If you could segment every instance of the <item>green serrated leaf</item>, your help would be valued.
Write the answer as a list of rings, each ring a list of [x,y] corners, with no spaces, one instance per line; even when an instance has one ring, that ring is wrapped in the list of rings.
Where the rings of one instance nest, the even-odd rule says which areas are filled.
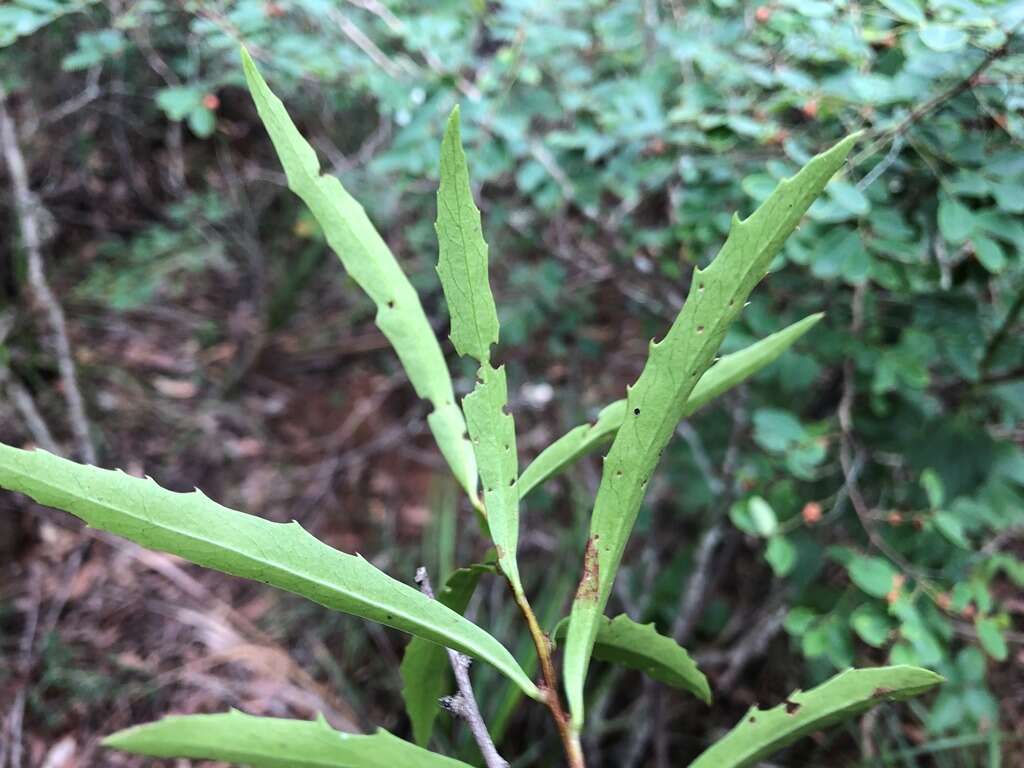
[[[246,79],[260,117],[269,134],[286,173],[289,188],[298,195],[309,208],[323,230],[327,241],[353,279],[375,303],[377,310],[375,322],[395,350],[417,394],[430,402],[434,410],[428,416],[428,424],[441,451],[457,479],[471,497],[476,498],[477,476],[473,451],[465,438],[466,426],[455,400],[451,379],[442,352],[415,290],[361,205],[347,192],[337,178],[322,173],[315,151],[303,138],[289,117],[282,103],[270,90],[245,48],[241,52]]]
[[[727,241],[714,261],[704,270],[694,269],[688,299],[666,336],[660,342],[651,342],[648,360],[637,382],[627,389],[626,421],[618,432],[606,458],[592,519],[583,576],[573,607],[565,654],[565,684],[575,730],[583,726],[583,685],[599,621],[650,478],[667,443],[686,408],[687,401],[699,379],[710,366],[730,324],[740,313],[751,291],[763,277],[785,241],[845,159],[857,138],[855,134],[810,161],[794,178],[781,181],[775,192],[745,221],[734,216]]]
[[[498,341],[499,329],[496,311],[488,280],[487,245],[483,238],[480,214],[473,200],[467,164],[460,140],[459,112],[457,107],[450,116],[442,144],[440,182],[437,197],[438,215],[436,226],[439,244],[438,271],[451,316],[451,338],[459,354],[472,356],[480,364],[475,390],[463,399],[463,406],[483,490],[484,508],[491,537],[497,548],[499,565],[515,591],[522,592],[516,557],[519,525],[518,458],[513,416],[507,413],[507,386],[504,367],[493,368],[490,363],[490,346]]]
[[[332,609],[369,619],[490,662],[536,699],[540,693],[507,650],[490,634],[415,588],[391,578],[358,555],[343,554],[310,535],[298,523],[278,524],[219,505],[200,492],[178,493],[166,490],[153,481],[69,461],[40,450],[26,451],[0,444],[0,487],[26,494],[41,504],[70,512],[91,526],[106,530],[150,548],[173,553],[197,564],[237,576],[257,580],[304,597]]]
[[[626,615],[622,614],[612,619],[601,616],[593,653],[595,658],[632,669],[640,670],[652,678],[671,686],[689,691],[706,704],[711,704],[711,693],[707,679],[685,649],[670,638],[658,633],[653,623],[639,624]],[[552,640],[561,641],[567,633],[569,621],[567,616],[556,627],[552,635]]]
[[[504,412],[507,401],[507,386],[504,365],[496,370],[484,363],[478,374],[481,378],[473,392],[463,398],[463,406],[479,469],[488,527],[497,551],[499,565],[515,590],[522,591],[516,558],[519,530],[519,493],[517,485],[518,467],[514,421],[512,416]]]
[[[371,735],[349,734],[334,730],[321,718],[315,721],[252,716],[233,710],[223,714],[175,716],[116,732],[102,741],[103,746],[131,753],[161,758],[185,758],[222,761],[260,768],[394,768],[398,766],[415,766],[425,768],[469,768],[465,763],[428,751],[394,736],[381,729]]]
[[[406,647],[399,671],[403,682],[402,695],[407,713],[411,723],[415,742],[424,748],[429,743],[439,706],[438,701],[446,692],[450,675],[450,665],[445,648],[415,636]],[[464,613],[481,577],[496,568],[493,564],[476,564],[454,571],[436,597],[438,601],[460,615]]]
[[[458,354],[471,356],[482,364],[490,359],[490,346],[498,342],[499,328],[497,313],[488,278],[488,247],[483,237],[480,213],[473,200],[466,158],[461,144],[459,107],[455,107],[449,118],[442,143],[440,184],[437,195],[438,217],[435,226],[439,243],[439,259],[437,269],[445,294],[451,318],[451,339]]]
[[[715,398],[768,366],[824,317],[822,313],[815,313],[739,351],[723,357],[706,371],[689,395],[683,417],[688,417]],[[545,448],[521,474],[518,485],[521,499],[538,486],[583,456],[593,452],[614,436],[626,418],[626,399],[609,404],[601,410],[594,424],[579,425]]]
[[[944,681],[942,677],[930,671],[910,666],[896,666],[845,671],[809,691],[793,693],[781,704],[769,710],[751,708],[737,726],[690,764],[690,768],[743,768],[753,765],[801,737],[825,727],[844,721],[881,703],[906,699],[924,693]]]

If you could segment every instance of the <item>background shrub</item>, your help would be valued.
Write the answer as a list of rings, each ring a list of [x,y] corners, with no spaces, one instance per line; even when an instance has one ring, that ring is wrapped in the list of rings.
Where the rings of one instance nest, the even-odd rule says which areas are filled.
[[[740,710],[852,664],[913,663],[935,668],[952,681],[903,723],[884,711],[839,739],[852,759],[954,766],[1020,758],[1021,634],[1024,352],[1019,340],[1024,292],[1024,63],[1019,2],[875,2],[531,3],[221,2],[66,3],[18,0],[0,7],[0,76],[46,222],[49,276],[67,312],[83,389],[103,463],[236,492],[249,511],[307,522],[326,536],[412,570],[421,561],[442,572],[474,556],[453,548],[457,512],[439,460],[409,428],[420,408],[372,327],[372,307],[342,278],[312,219],[287,193],[241,84],[235,38],[244,40],[328,164],[358,195],[418,284],[441,329],[432,214],[440,130],[457,102],[481,198],[504,337],[522,447],[529,455],[621,394],[643,363],[647,342],[680,308],[693,266],[704,264],[723,242],[732,211],[747,212],[811,155],[853,129],[868,129],[846,176],[830,184],[725,343],[730,352],[823,307],[828,316],[809,336],[739,393],[681,427],[647,499],[616,595],[617,607],[683,638]],[[365,659],[402,653],[397,639],[283,599],[255,615],[257,625],[372,722],[394,717],[398,682]],[[6,303],[4,439],[32,437],[12,408],[14,385],[28,390],[63,441],[64,411],[45,322],[31,307],[10,196],[5,196],[2,283]],[[82,611],[117,614],[109,584],[95,606],[58,610],[32,665],[26,731],[49,744],[74,723],[128,714],[92,681],[68,713],[50,711],[47,691],[86,679],[61,670],[105,655]],[[707,731],[698,708],[608,669],[598,738],[611,765],[690,749]],[[41,593],[44,619],[67,581],[33,583],[33,559],[80,551],[78,539],[43,516],[24,514],[0,603],[4,653],[17,657],[26,595]],[[581,550],[598,465],[591,463],[544,487],[529,524],[546,532],[523,544],[523,557],[542,560]],[[145,708],[196,692],[145,691],[129,664],[120,674]],[[550,583],[548,612],[556,620],[576,584]],[[510,694],[490,700],[491,722],[507,728]],[[256,600],[213,579],[206,586],[234,605]],[[120,607],[144,627],[154,612]],[[432,544],[423,552],[410,545],[425,529]],[[132,652],[157,647],[156,628]],[[170,665],[190,651],[171,642]],[[470,365],[457,385],[472,387]]]

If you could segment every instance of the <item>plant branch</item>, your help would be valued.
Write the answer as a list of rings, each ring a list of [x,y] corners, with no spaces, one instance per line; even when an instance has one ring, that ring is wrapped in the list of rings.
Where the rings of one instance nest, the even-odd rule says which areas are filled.
[[[979,364],[979,379],[988,383],[989,370],[997,354],[1019,317],[1024,306],[1024,287],[1022,287],[997,330],[989,340],[985,347],[982,358]]]
[[[672,636],[681,644],[685,644],[689,638],[704,606],[706,596],[713,577],[712,568],[714,556],[725,533],[725,524],[719,520],[712,525],[704,534],[698,546],[695,556],[695,563],[686,588],[681,596],[676,618],[672,628]]]
[[[710,525],[702,537],[695,554],[695,562],[686,588],[681,595],[676,617],[671,632],[678,643],[683,644],[689,641],[691,633],[700,617],[707,595],[717,580],[718,572],[714,570],[715,555],[727,531],[724,519],[736,496],[735,477],[739,456],[740,445],[749,421],[743,388],[731,407],[732,423],[729,440],[720,475],[707,471],[708,481],[720,496],[710,516]]]
[[[782,629],[788,610],[780,596],[777,603],[766,609],[744,632],[740,639],[732,648],[722,653],[710,653],[698,655],[697,659],[700,664],[721,665],[725,667],[725,671],[716,679],[716,686],[723,691],[733,688],[739,676],[750,662],[764,653],[772,641]]]
[[[0,143],[9,172],[11,189],[20,226],[23,245],[27,254],[28,278],[34,298],[45,310],[55,341],[58,367],[69,412],[69,418],[78,454],[86,463],[95,464],[98,459],[89,433],[89,424],[77,378],[76,368],[69,341],[64,312],[45,276],[42,253],[43,239],[39,218],[39,205],[29,186],[24,156],[19,145],[15,124],[7,108],[7,93],[0,86]]]
[[[342,12],[335,10],[330,10],[327,17],[336,23],[345,36],[369,57],[373,63],[393,79],[400,79],[404,73],[403,68],[379,48],[374,42],[358,25]]]
[[[562,705],[558,689],[558,682],[551,654],[551,646],[548,638],[541,628],[526,596],[510,584],[514,598],[527,623],[530,634],[535,646],[543,677],[542,691],[544,695],[544,703],[548,706],[557,727],[570,768],[585,768],[585,763],[578,734],[572,728],[569,717]]]
[[[848,356],[843,365],[842,393],[838,409],[838,418],[840,429],[839,456],[847,494],[855,513],[871,544],[905,573],[915,578],[929,594],[935,594],[936,589],[929,579],[893,548],[875,528],[872,522],[872,512],[862,492],[857,479],[859,467],[863,466],[862,451],[856,444],[854,435],[853,408],[856,397],[855,362]],[[850,337],[859,338],[864,324],[865,300],[867,289],[865,284],[859,284],[854,290],[852,301],[852,318],[850,328]]]
[[[22,419],[36,445],[56,455],[60,450],[46,422],[35,403],[30,392],[19,382],[15,380],[8,366],[0,361],[0,385]],[[5,341],[13,321],[10,314],[0,315],[0,346]],[[0,768],[4,765],[0,760]]]
[[[484,759],[487,768],[508,768],[509,764],[499,754],[488,731],[476,701],[469,676],[470,658],[451,649],[446,649],[455,678],[458,690],[457,695],[441,699],[442,706],[450,712],[460,717],[467,722]],[[421,566],[416,572],[415,579],[421,592],[431,599],[435,599],[426,568]]]
[[[918,106],[896,125],[883,131],[866,147],[849,161],[850,166],[856,166],[879,150],[888,141],[898,137],[905,133],[917,122],[963,92],[973,87],[979,78],[990,66],[1009,52],[1010,45],[1023,22],[1017,24],[1006,33],[1006,38],[1002,45],[990,51],[970,73],[949,87]]]

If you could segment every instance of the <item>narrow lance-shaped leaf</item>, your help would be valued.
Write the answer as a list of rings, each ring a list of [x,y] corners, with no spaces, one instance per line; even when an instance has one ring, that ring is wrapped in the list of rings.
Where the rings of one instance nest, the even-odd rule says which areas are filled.
[[[515,590],[522,591],[516,558],[519,519],[518,464],[514,419],[507,411],[507,385],[504,367],[494,368],[490,362],[490,347],[498,341],[499,327],[496,310],[488,279],[488,247],[483,237],[480,214],[473,200],[467,164],[460,137],[459,110],[457,106],[449,118],[441,148],[440,184],[437,195],[437,231],[439,246],[438,272],[451,316],[451,338],[457,353],[473,357],[479,364],[476,388],[462,400],[481,482],[488,528],[497,548],[499,565]]]
[[[586,549],[583,576],[572,609],[564,663],[565,684],[575,729],[582,727],[584,714],[583,686],[596,632],[627,541],[659,457],[686,410],[688,399],[700,377],[709,368],[731,322],[737,317],[752,289],[765,275],[773,258],[850,151],[856,137],[851,136],[812,160],[794,178],[781,181],[774,192],[746,221],[734,216],[728,238],[719,254],[705,270],[694,269],[688,299],[664,339],[650,344],[648,360],[637,382],[627,389],[626,417],[605,459]]]
[[[258,768],[395,768],[399,766],[414,766],[425,768],[469,768],[465,763],[428,751],[381,730],[371,735],[348,734],[334,730],[322,719],[308,721],[252,716],[236,711],[222,714],[174,716],[114,733],[101,743],[106,747],[157,758],[185,758],[221,761]]]
[[[671,686],[689,691],[706,704],[711,704],[711,692],[706,676],[701,672],[686,650],[672,639],[658,633],[653,623],[639,624],[626,615],[622,614],[612,619],[601,617],[593,651],[594,658],[641,671],[654,679]],[[560,641],[565,637],[569,621],[568,617],[561,621],[552,634],[552,640]]]
[[[845,671],[807,692],[795,692],[783,703],[769,710],[751,708],[737,726],[690,764],[690,768],[743,768],[757,764],[768,756],[803,736],[851,718],[881,703],[906,699],[923,693],[943,682],[942,677],[930,671],[910,666],[888,667]]]
[[[462,414],[456,404],[451,379],[439,344],[414,288],[360,204],[345,189],[337,178],[322,173],[315,151],[303,138],[289,117],[282,103],[270,90],[244,47],[242,53],[245,76],[260,117],[266,128],[286,173],[289,188],[298,195],[309,208],[323,230],[327,241],[353,279],[373,300],[377,309],[375,322],[395,350],[417,394],[430,402],[434,410],[428,416],[428,423],[441,451],[456,477],[471,497],[476,498],[477,477],[473,453],[465,437],[466,429]]]
[[[451,676],[449,659],[445,648],[415,636],[406,647],[399,670],[403,683],[402,694],[407,714],[412,725],[414,741],[421,746],[427,746],[432,735],[435,718],[439,710],[439,699],[446,693]],[[457,570],[449,577],[444,587],[436,596],[437,600],[460,615],[464,613],[482,575],[494,571],[494,564],[476,564]]]
[[[0,487],[27,494],[41,504],[68,511],[89,524],[149,547],[175,554],[200,565],[268,584],[307,598],[329,608],[378,622],[490,662],[536,699],[539,693],[508,651],[490,634],[450,609],[380,571],[358,555],[344,554],[310,535],[297,523],[275,523],[219,505],[197,490],[191,493],[176,493],[162,488],[153,481],[69,461],[40,450],[27,451],[0,444]]]
[[[704,373],[689,396],[681,418],[686,418],[715,398],[768,366],[823,317],[820,312],[809,316],[737,352],[724,356]],[[545,448],[521,474],[518,485],[521,499],[538,486],[580,458],[603,445],[615,435],[626,416],[626,400],[622,399],[604,407],[593,424],[579,425]]]

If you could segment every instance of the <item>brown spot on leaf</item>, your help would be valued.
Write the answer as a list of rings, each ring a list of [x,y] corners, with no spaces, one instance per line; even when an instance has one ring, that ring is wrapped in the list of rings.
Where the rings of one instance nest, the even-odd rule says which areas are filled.
[[[801,705],[788,699],[784,703],[786,713],[790,715],[794,715],[801,709]]]
[[[878,687],[873,691],[872,696],[874,698],[884,698],[888,696],[893,692],[892,689],[884,687]]]
[[[595,538],[593,537],[588,539],[585,551],[583,573],[576,595],[578,601],[594,602],[598,599],[599,583],[599,564]]]

